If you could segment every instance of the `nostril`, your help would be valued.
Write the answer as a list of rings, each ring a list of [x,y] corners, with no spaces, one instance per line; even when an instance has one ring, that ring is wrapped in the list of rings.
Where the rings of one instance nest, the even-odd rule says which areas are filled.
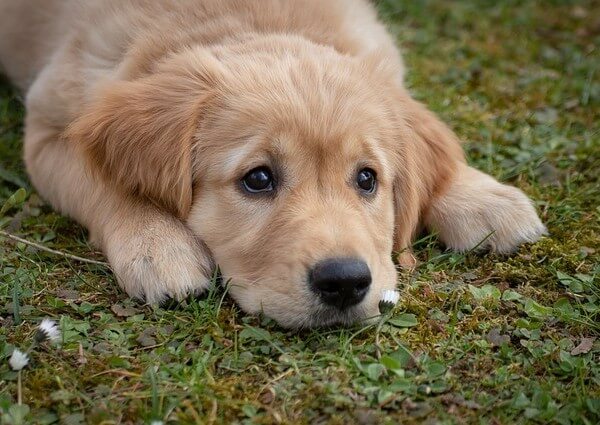
[[[320,283],[317,284],[318,288],[321,292],[331,293],[334,294],[338,292],[339,292],[339,288],[337,286],[335,282],[327,281]]]
[[[316,292],[325,303],[342,309],[358,303],[364,298],[371,284],[371,274],[368,266],[364,261],[354,258],[335,258],[325,260],[317,263],[310,273],[309,278],[312,289]]]
[[[356,289],[360,290],[364,290],[368,288],[370,286],[371,280],[369,276],[369,280],[365,279],[359,281],[356,286]]]

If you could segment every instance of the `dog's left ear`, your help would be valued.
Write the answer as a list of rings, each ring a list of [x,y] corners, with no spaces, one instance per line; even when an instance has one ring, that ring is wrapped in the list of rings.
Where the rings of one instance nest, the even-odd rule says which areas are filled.
[[[398,126],[399,136],[396,158],[394,190],[396,217],[395,227],[394,250],[400,253],[400,264],[411,265],[410,247],[415,235],[421,228],[423,214],[434,197],[444,191],[451,180],[459,164],[464,163],[464,154],[458,138],[450,129],[422,104],[412,99],[406,91],[400,89],[395,97],[398,117],[400,122]]]
[[[168,59],[152,73],[132,81],[118,81],[109,83],[99,91],[77,120],[69,126],[65,134],[66,139],[83,152],[93,173],[120,190],[147,198],[181,218],[186,218],[192,203],[192,153],[194,137],[208,103],[214,94],[214,87],[219,77],[221,65],[216,58],[206,51],[189,51]]]

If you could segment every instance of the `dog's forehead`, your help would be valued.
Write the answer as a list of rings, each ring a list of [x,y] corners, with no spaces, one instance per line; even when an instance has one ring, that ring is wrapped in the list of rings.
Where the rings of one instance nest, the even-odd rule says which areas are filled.
[[[376,141],[368,134],[358,131],[338,134],[310,134],[299,132],[285,132],[267,142],[267,148],[272,150],[282,158],[293,158],[295,162],[305,162],[307,166],[328,163],[330,167],[350,161],[354,162],[363,159],[374,159],[376,148]]]
[[[353,136],[375,137],[381,128],[390,125],[394,118],[388,91],[377,77],[366,73],[352,61],[333,61],[326,66],[312,60],[302,61],[298,58],[298,63],[294,62],[285,66],[275,66],[270,69],[264,69],[260,66],[252,78],[238,78],[226,89],[219,91],[220,102],[223,107],[221,111],[227,123],[239,129],[258,129],[265,133],[276,134],[284,131],[298,135],[304,142],[314,142],[316,147],[320,145],[329,146]]]

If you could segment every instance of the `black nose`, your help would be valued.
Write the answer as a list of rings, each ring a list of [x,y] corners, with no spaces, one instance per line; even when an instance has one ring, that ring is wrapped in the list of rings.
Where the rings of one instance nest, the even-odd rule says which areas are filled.
[[[343,309],[359,303],[363,299],[367,293],[371,282],[371,274],[368,266],[364,261],[353,258],[337,258],[335,259],[327,259],[316,264],[309,274],[309,278],[310,284],[313,290],[318,293],[322,300],[327,304]]]

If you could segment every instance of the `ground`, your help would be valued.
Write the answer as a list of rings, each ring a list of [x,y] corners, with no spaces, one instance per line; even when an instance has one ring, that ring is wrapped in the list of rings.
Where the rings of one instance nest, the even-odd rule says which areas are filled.
[[[172,309],[149,308],[129,301],[106,268],[65,259],[0,237],[0,409],[3,423],[142,423],[160,419],[167,423],[470,423],[496,424],[527,423],[595,424],[600,422],[600,303],[600,83],[600,3],[580,1],[379,1],[380,13],[404,49],[411,92],[443,117],[464,140],[469,160],[479,168],[524,190],[535,202],[550,235],[510,256],[446,253],[433,235],[417,242],[418,268],[400,273],[401,300],[394,310],[373,327],[287,332],[267,319],[247,316],[218,288],[203,299],[188,301]],[[0,84],[0,208],[0,229],[57,250],[99,260],[103,257],[87,244],[85,230],[45,206],[29,183],[21,161],[23,108],[20,95],[5,82]],[[59,321],[64,335],[58,346],[43,344],[32,351],[32,362],[22,372],[23,406],[17,406],[17,373],[10,370],[7,360],[14,347],[28,349],[39,321],[46,316]]]

